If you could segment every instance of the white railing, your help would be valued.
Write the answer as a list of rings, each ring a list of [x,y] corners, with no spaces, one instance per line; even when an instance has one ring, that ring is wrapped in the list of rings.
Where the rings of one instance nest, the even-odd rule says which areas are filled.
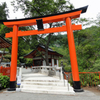
[[[63,79],[62,68],[63,67],[59,67],[45,66],[34,66],[30,69],[32,69],[32,72],[36,73],[40,72],[39,73],[45,74],[49,76],[56,76],[60,78],[62,80]]]
[[[44,74],[48,76],[52,76],[57,77],[62,80],[63,80],[62,67],[58,67],[46,66],[32,66],[30,71],[34,73],[39,73]],[[24,68],[19,67],[19,69],[17,66],[17,76],[22,76],[22,69]],[[26,70],[28,70],[27,68]]]

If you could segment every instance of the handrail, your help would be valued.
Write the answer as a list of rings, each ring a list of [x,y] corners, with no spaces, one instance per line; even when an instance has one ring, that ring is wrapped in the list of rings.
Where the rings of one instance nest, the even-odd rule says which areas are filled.
[[[63,76],[66,76],[66,80],[68,81],[68,76],[65,72],[63,65],[62,63],[62,71],[64,83],[64,87],[65,85],[65,77]],[[68,90],[69,92],[69,83],[67,81]]]
[[[66,76],[66,80],[68,81],[68,76],[67,73],[66,75],[64,71],[64,75]],[[69,92],[69,83],[67,82],[68,90]]]

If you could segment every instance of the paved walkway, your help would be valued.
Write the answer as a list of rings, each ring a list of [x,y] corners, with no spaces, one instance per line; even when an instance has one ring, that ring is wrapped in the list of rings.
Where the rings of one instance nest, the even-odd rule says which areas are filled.
[[[9,92],[5,90],[6,91],[0,91],[0,100],[100,100],[100,95],[97,95],[92,92],[85,90],[85,92],[77,93],[74,94],[76,95],[62,95],[48,94],[40,94],[36,93],[35,95],[35,93],[31,93],[17,92]]]

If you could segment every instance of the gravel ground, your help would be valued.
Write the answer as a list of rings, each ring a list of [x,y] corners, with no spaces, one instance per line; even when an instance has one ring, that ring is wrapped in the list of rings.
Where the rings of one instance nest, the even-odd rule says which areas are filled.
[[[86,90],[83,92],[75,93],[75,95],[62,95],[48,94],[42,94],[38,93],[34,94],[36,93],[32,93],[18,92],[9,92],[5,90],[1,90],[3,91],[0,91],[0,100],[100,100],[100,96],[98,93],[98,95],[91,91],[87,90]]]

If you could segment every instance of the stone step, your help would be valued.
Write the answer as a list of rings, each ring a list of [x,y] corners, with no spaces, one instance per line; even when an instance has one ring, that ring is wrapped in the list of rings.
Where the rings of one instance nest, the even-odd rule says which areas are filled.
[[[63,80],[51,78],[42,78],[38,77],[40,78],[33,77],[35,78],[30,77],[28,78],[22,78],[22,80],[21,78],[22,82],[26,82],[24,81],[28,82],[26,81],[33,82],[31,81],[36,82],[56,82],[63,81]],[[66,80],[65,79],[65,81],[66,81]]]
[[[34,77],[39,78],[41,77],[42,79],[43,77],[45,78],[49,77],[47,78],[54,78],[54,77],[58,79],[60,78],[57,76],[53,76],[51,77],[45,74],[39,73],[30,73],[28,74],[22,74],[22,78],[29,78],[27,77],[36,78]]]
[[[64,95],[68,94],[71,95],[71,94],[75,95],[75,92],[73,90],[67,91],[69,90],[56,90],[44,89],[36,89],[30,88],[32,89],[27,88],[23,88],[22,87],[21,92],[25,92],[36,93],[41,93],[54,94],[66,94]]]
[[[59,86],[64,86],[65,85],[66,86],[71,85],[67,82],[63,83],[65,82],[30,82],[26,81],[28,82],[22,82],[21,85],[26,85],[24,84],[33,85],[46,85]]]
[[[73,94],[75,93],[73,89],[73,87],[71,87],[67,80],[61,80],[58,78],[54,76],[50,77],[52,76],[47,76],[43,74],[37,73],[31,74],[33,73],[29,73],[27,74],[23,74],[21,80],[21,84],[20,88],[21,86],[21,91],[24,92],[39,93],[47,93],[51,94],[49,93],[54,94]],[[64,87],[64,83],[65,81],[65,85]]]
[[[22,77],[49,77],[47,75],[38,73],[39,74],[35,73],[33,74],[31,73],[27,74],[22,74]]]
[[[57,80],[22,80],[22,82],[60,82]]]
[[[22,88],[35,89],[43,89],[56,90],[71,90],[72,92],[73,88],[70,86],[66,86],[68,87],[62,86],[49,86],[41,85],[43,86],[39,85],[28,85],[27,84],[19,86]]]

